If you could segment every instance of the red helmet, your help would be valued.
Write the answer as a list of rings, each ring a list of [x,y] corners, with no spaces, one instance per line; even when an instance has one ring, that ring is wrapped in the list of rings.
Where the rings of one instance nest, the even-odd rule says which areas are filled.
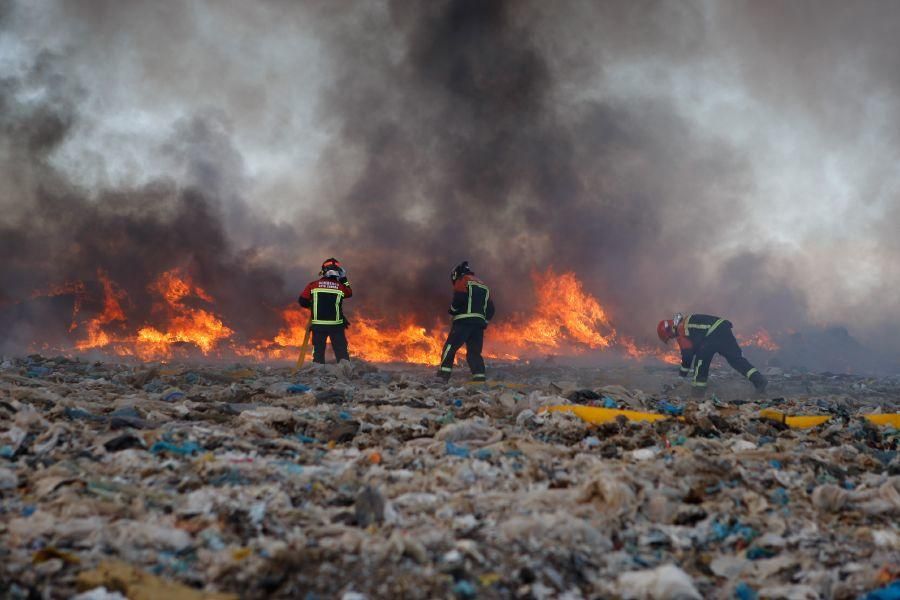
[[[321,266],[320,275],[324,276],[327,272],[332,271],[338,272],[340,275],[344,275],[344,270],[341,264],[337,259],[333,258],[329,258],[324,261]]]
[[[666,343],[677,336],[676,326],[673,320],[661,320],[657,327],[657,334],[662,342]]]
[[[332,257],[323,261],[321,268],[323,271],[329,268],[333,268],[342,267],[341,263],[337,259]]]

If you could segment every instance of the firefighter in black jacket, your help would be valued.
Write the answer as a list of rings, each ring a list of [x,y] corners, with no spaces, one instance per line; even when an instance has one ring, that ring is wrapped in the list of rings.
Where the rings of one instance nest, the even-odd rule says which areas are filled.
[[[732,331],[732,322],[716,316],[701,314],[694,314],[683,317],[679,312],[673,319],[660,321],[657,328],[658,337],[665,343],[672,339],[676,339],[681,351],[680,376],[691,377],[695,395],[702,396],[706,388],[711,360],[717,353],[723,356],[729,365],[752,382],[758,392],[763,392],[767,385],[767,380],[743,355]]]
[[[481,382],[486,380],[485,365],[482,355],[482,348],[485,328],[494,315],[494,306],[488,286],[474,275],[466,262],[462,262],[450,273],[454,291],[449,313],[453,318],[452,327],[442,352],[440,367],[437,376],[446,382],[450,379],[455,356],[458,349],[465,343],[467,362],[472,374],[472,381]]]
[[[324,363],[326,344],[330,337],[336,361],[349,360],[348,346],[344,330],[348,324],[343,314],[342,307],[343,300],[352,296],[352,289],[347,279],[345,271],[340,262],[333,258],[323,262],[320,272],[320,278],[309,283],[300,294],[298,301],[302,307],[310,309],[311,313],[310,329],[312,333],[313,353],[313,362]]]

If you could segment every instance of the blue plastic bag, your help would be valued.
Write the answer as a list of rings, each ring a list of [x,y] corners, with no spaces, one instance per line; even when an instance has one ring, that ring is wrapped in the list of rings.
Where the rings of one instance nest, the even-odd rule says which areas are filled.
[[[900,580],[898,580],[885,587],[870,591],[864,596],[862,596],[861,600],[900,600]]]
[[[470,452],[468,448],[464,446],[454,444],[453,442],[447,441],[446,444],[446,451],[447,455],[457,456],[462,457],[469,458]]]
[[[150,449],[151,454],[159,454],[165,452],[186,456],[204,450],[200,445],[193,441],[186,442],[182,445],[175,444],[167,441],[157,441]]]

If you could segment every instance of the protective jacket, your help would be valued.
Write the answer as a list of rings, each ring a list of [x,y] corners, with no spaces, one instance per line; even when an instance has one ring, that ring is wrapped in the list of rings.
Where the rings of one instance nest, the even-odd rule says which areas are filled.
[[[454,292],[448,313],[453,315],[453,323],[476,324],[484,328],[494,315],[494,305],[490,295],[490,288],[474,275],[466,274],[455,281],[453,285]]]
[[[347,280],[341,281],[333,277],[322,277],[307,284],[300,295],[298,301],[300,305],[311,310],[311,326],[313,330],[321,327],[346,326],[346,322],[342,308],[343,300],[352,296],[352,288]]]
[[[692,376],[693,386],[706,387],[711,360],[716,353],[722,355],[732,368],[751,380],[758,371],[744,356],[732,332],[732,323],[726,319],[711,315],[701,314],[692,314],[684,318],[676,328],[677,342],[681,351],[681,363],[680,372],[683,377]]]
[[[466,358],[474,381],[486,381],[485,366],[482,354],[484,331],[495,310],[488,286],[472,274],[465,274],[453,283],[453,296],[449,312],[453,317],[453,323],[447,340],[443,348],[439,373],[448,378],[451,374],[457,350],[464,345],[466,346]]]

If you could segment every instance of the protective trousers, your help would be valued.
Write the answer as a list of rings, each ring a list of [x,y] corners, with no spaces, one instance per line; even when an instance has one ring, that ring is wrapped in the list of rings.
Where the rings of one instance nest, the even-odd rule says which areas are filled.
[[[475,381],[482,381],[486,379],[485,370],[485,365],[482,355],[484,332],[484,326],[482,322],[470,323],[465,323],[463,319],[453,323],[451,330],[442,352],[440,371],[448,376],[452,371],[456,352],[465,343],[467,363]]]
[[[343,325],[318,325],[313,327],[312,332],[313,354],[313,362],[325,364],[325,353],[327,340],[330,338],[336,361],[349,360],[348,345]]]
[[[723,356],[731,367],[749,379],[758,371],[747,359],[743,357],[741,349],[733,334],[731,324],[726,322],[716,329],[704,342],[695,354],[692,366],[694,375],[692,383],[696,387],[706,387],[711,362],[715,354],[719,354]]]

